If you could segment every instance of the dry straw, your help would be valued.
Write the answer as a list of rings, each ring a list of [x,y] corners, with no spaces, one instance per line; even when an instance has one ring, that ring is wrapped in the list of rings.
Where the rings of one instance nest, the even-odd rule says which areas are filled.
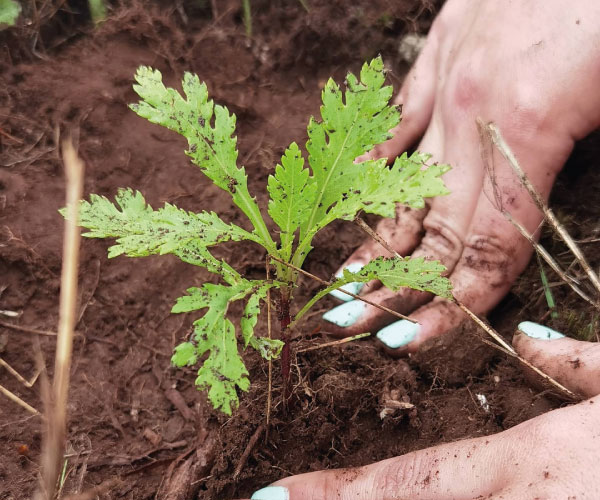
[[[77,294],[77,280],[79,256],[80,232],[77,222],[79,201],[82,197],[84,165],[78,156],[70,140],[65,140],[62,146],[66,177],[66,196],[68,215],[65,225],[63,247],[63,263],[62,268],[58,332],[53,385],[50,398],[46,403],[47,425],[41,460],[42,470],[41,486],[35,498],[49,500],[54,498],[59,475],[62,469],[67,425],[67,403],[69,383]]]

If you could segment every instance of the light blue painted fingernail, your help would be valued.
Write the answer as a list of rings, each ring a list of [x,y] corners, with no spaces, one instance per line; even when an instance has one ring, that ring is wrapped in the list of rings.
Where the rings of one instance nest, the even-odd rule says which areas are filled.
[[[327,312],[323,315],[323,319],[340,327],[348,327],[353,325],[359,318],[365,310],[366,304],[359,300],[352,300],[336,307]]]
[[[330,294],[336,298],[346,302],[353,300],[351,296],[344,293],[339,290],[344,290],[348,292],[352,293],[356,295],[363,289],[364,283],[357,282],[353,282],[348,284],[341,287],[340,289],[330,292]],[[350,264],[344,268],[350,272],[356,273],[361,270],[365,266],[361,263],[356,262]],[[340,278],[343,274],[343,270],[342,270],[336,274],[336,277]]]
[[[251,500],[289,500],[289,494],[288,489],[282,486],[270,486],[261,489],[257,491],[251,496]]]
[[[393,323],[385,327],[378,332],[376,336],[379,340],[389,348],[396,349],[405,346],[414,340],[420,330],[420,324],[403,319]]]
[[[546,326],[535,323],[535,322],[526,321],[522,322],[518,325],[518,330],[524,333],[530,337],[535,339],[548,340],[553,340],[562,338],[566,337],[563,334]]]

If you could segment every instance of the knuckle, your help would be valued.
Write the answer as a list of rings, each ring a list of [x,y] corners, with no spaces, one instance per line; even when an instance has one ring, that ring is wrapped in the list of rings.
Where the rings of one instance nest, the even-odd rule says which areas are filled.
[[[439,259],[445,266],[449,268],[453,267],[459,257],[463,247],[461,235],[446,221],[436,214],[430,214],[425,219],[423,223],[425,234],[421,242],[420,248],[415,254],[426,258]]]
[[[540,104],[539,87],[529,80],[524,80],[514,84],[511,93],[512,108],[510,112],[506,114],[503,128],[506,132],[508,141],[514,137],[516,140],[529,142],[533,138],[538,135],[543,126],[546,121],[546,111],[549,107]]]
[[[471,67],[465,63],[457,62],[451,72],[448,78],[447,91],[443,93],[442,107],[444,120],[448,123],[453,123],[459,120],[463,120],[465,115],[473,115],[479,112],[478,108],[486,99],[487,89],[489,86],[486,81],[487,77],[475,67]]]
[[[473,234],[466,239],[462,257],[464,265],[474,271],[479,275],[484,275],[488,284],[492,288],[496,288],[504,286],[509,282],[509,278],[514,272],[515,252],[514,248],[509,247],[503,239],[495,236],[487,235]]]

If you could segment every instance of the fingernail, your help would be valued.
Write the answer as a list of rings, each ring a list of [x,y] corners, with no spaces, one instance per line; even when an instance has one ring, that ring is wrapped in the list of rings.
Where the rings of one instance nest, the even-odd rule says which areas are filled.
[[[359,300],[352,300],[336,307],[327,312],[323,315],[323,319],[340,327],[348,327],[353,325],[357,321],[364,311],[366,304]]]
[[[420,330],[420,325],[404,319],[393,323],[385,327],[378,332],[376,336],[379,340],[389,348],[396,349],[405,346],[414,340]]]
[[[352,293],[356,295],[363,289],[364,283],[356,282],[352,282],[341,287],[340,289],[330,292],[330,295],[334,296],[334,297],[346,302],[353,300],[353,297],[342,292],[339,290],[344,290],[348,292]],[[356,273],[361,270],[364,266],[363,264],[356,262],[350,264],[344,268],[350,272]],[[334,276],[340,278],[343,274],[343,269]]]
[[[251,500],[289,500],[289,494],[288,489],[282,486],[270,486],[261,489],[257,491],[251,496]]]
[[[535,323],[535,322],[526,321],[522,322],[518,325],[518,330],[524,333],[530,337],[535,339],[548,340],[553,340],[562,338],[566,337],[563,334],[546,326]]]

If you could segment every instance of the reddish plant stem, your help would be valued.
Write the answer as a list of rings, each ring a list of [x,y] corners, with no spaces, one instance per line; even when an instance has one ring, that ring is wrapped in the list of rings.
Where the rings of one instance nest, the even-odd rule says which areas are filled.
[[[284,407],[287,408],[287,404],[290,394],[290,370],[291,366],[290,357],[290,332],[288,326],[291,322],[289,292],[287,288],[282,287],[280,291],[280,305],[279,309],[280,331],[280,337],[284,344],[281,355],[281,366],[283,389],[283,397]]]

